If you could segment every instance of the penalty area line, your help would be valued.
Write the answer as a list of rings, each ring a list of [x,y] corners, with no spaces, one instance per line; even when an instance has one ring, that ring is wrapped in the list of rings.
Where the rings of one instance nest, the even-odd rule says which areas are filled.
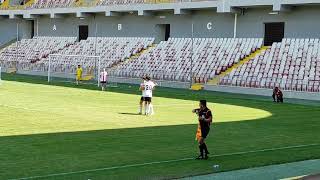
[[[138,167],[152,165],[168,163],[179,162],[191,160],[194,160],[195,158],[188,157],[188,158],[177,159],[173,160],[158,161],[142,163],[125,165],[120,166],[116,166],[101,168],[78,171],[75,171],[60,173],[43,175],[26,177],[21,178],[9,179],[10,180],[22,180],[37,179],[54,177],[61,176],[77,174],[88,173],[102,171],[119,169],[123,169],[133,167]],[[298,145],[275,148],[263,149],[259,150],[245,151],[241,152],[229,153],[219,154],[211,156],[209,157],[222,157],[226,156],[243,155],[254,153],[266,152],[270,152],[280,150],[284,150],[300,148],[318,146],[320,146],[319,142],[314,144]]]

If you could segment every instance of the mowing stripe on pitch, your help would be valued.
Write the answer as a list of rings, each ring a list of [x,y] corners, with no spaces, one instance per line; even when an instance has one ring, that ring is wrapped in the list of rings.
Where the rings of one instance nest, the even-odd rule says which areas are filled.
[[[155,107],[160,107],[177,108],[183,108],[191,106],[191,107],[195,105],[193,104],[181,104],[170,103],[171,107],[167,107],[169,106],[167,105],[154,104]],[[16,106],[12,105],[0,104],[0,106],[8,108],[20,109],[24,110],[33,111],[37,111],[42,112],[43,110],[36,109],[24,107],[22,106]],[[107,108],[111,107],[114,108],[124,108],[135,107],[136,105],[137,104],[134,104],[130,105],[119,105],[107,106],[103,106],[103,108]],[[89,107],[80,108],[80,110],[87,109],[89,109],[102,108],[101,106],[97,106],[93,107],[87,106]],[[50,109],[57,110],[64,110],[63,108],[51,107],[50,108]],[[174,105],[179,105],[179,107],[178,107]]]
[[[110,170],[121,169],[133,167],[139,167],[143,166],[159,164],[177,162],[192,160],[194,160],[194,158],[185,158],[172,160],[160,161],[151,162],[134,164],[129,165],[117,166],[101,168],[87,170],[77,171],[68,172],[52,174],[37,176],[26,177],[13,179],[8,179],[11,180],[25,180],[32,179],[45,178],[61,176],[68,175],[86,173],[101,171]],[[264,149],[260,150],[246,151],[242,152],[228,153],[210,156],[211,157],[221,157],[225,156],[242,155],[253,153],[266,152],[291,149],[309,147],[316,146],[320,146],[319,142],[314,144],[300,145],[283,147],[275,148]]]

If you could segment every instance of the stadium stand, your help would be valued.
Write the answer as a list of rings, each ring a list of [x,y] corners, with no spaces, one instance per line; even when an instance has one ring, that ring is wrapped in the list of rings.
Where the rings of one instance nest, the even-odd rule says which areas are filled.
[[[29,8],[63,8],[73,6],[76,2],[78,0],[36,0],[32,6]]]
[[[90,37],[86,40],[83,40],[67,48],[61,50],[58,54],[73,55],[77,55],[90,56],[95,55],[100,56],[101,60],[100,64],[101,68],[110,68],[115,65],[119,63],[141,51],[149,46],[151,46],[154,41],[154,38],[125,37]],[[56,62],[58,63],[53,66],[61,67],[61,61],[69,62],[68,65],[70,69],[75,69],[78,64],[71,61],[73,60],[67,57],[63,57],[67,59],[60,59],[60,62]],[[55,68],[55,71],[64,71],[64,68]],[[44,59],[44,64],[48,63],[48,58]]]
[[[252,59],[247,63],[235,69],[228,75],[221,79],[220,85],[242,86],[258,88],[267,88],[280,87],[281,89],[288,90],[302,91],[319,92],[320,86],[320,39],[284,39],[279,43],[275,43],[261,54],[255,58]]]
[[[80,55],[99,55],[107,63],[105,67],[111,66],[115,61],[122,60],[129,57],[146,48],[154,42],[154,38],[150,38],[128,37],[89,37],[87,40],[83,40],[67,48],[60,50],[59,54]]]
[[[97,2],[97,5],[100,6],[118,5],[134,4],[139,4],[144,3],[145,0],[101,0]]]
[[[49,54],[76,55],[81,55],[84,59],[88,56],[92,56],[96,55],[101,57],[101,68],[108,68],[111,75],[125,77],[140,77],[146,74],[150,75],[153,79],[157,79],[175,81],[190,81],[190,68],[192,65],[193,77],[195,82],[205,83],[212,79],[247,57],[251,58],[249,61],[237,67],[225,76],[220,79],[219,85],[241,86],[245,87],[262,88],[273,88],[277,86],[285,90],[320,92],[320,39],[283,39],[281,43],[276,43],[264,50],[259,50],[263,43],[263,39],[247,38],[195,38],[193,42],[193,50],[191,38],[171,38],[167,41],[163,41],[157,45],[153,45],[155,38],[128,37],[91,37],[76,43],[77,37],[40,37],[42,36],[31,39],[23,39],[17,43],[14,43],[0,51],[0,66],[4,68],[10,68],[15,67],[20,70],[41,71],[45,73],[48,69]],[[59,61],[52,62],[53,71],[57,72],[74,71],[80,61],[68,56],[61,56]],[[252,58],[249,55],[258,50],[262,52]],[[89,62],[83,66],[93,66],[93,62]]]
[[[98,0],[98,3],[97,1],[96,5],[101,6],[119,5],[139,4],[149,4],[166,3],[176,3],[183,2],[200,1],[205,1],[203,0]]]
[[[190,0],[140,0],[99,0],[91,1],[71,0],[35,0],[33,4],[30,6],[26,7],[27,9],[38,8],[63,8],[77,6],[102,6],[121,5],[140,4],[148,4],[153,3],[151,4],[160,3],[165,3],[184,2],[190,2]]]
[[[115,65],[136,54],[149,46],[151,46],[155,38],[126,37],[90,37],[86,40],[83,40],[61,50],[57,52],[57,54],[70,55],[82,55],[84,59],[88,56],[100,56],[100,64],[101,68],[110,68]],[[58,72],[64,72],[66,71],[73,72],[76,68],[78,64],[81,59],[74,60],[74,58],[67,56],[61,56],[58,61],[52,62],[53,71]],[[33,65],[33,69],[39,71],[47,71],[49,60],[47,56],[39,62]],[[93,67],[94,60],[83,65],[85,69],[87,65],[88,66]]]
[[[76,42],[77,37],[55,37],[39,36],[32,39],[23,39],[17,43],[12,44],[0,52],[0,65],[5,68],[9,68],[15,66],[18,68],[23,69],[27,67],[31,64],[41,60],[41,59],[46,57],[50,54],[55,53],[64,48]]]
[[[193,51],[192,61],[193,73],[195,82],[205,83],[210,79],[224,71],[229,67],[238,62],[249,54],[262,46],[262,39],[248,38],[241,38],[237,39],[229,38],[195,38],[193,43],[195,48],[192,51],[192,40],[189,38],[171,38],[167,41],[163,41],[148,52],[130,61],[122,64],[111,72],[117,76],[132,77],[140,77],[145,74],[149,75],[154,79],[158,79],[178,81],[189,81],[190,79],[191,56]]]

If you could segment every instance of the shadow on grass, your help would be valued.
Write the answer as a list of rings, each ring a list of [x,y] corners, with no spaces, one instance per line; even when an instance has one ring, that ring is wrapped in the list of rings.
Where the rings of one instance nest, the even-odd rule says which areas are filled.
[[[84,170],[149,162],[162,161],[192,157],[197,153],[197,143],[193,140],[197,124],[180,125],[122,129],[83,131],[85,132],[68,132],[0,137],[0,179],[17,178]],[[219,154],[259,150],[268,148],[289,146],[316,143],[320,137],[320,113],[319,108],[288,104],[281,105],[266,101],[263,97],[221,93],[204,91],[198,92],[180,89],[163,88],[159,87],[156,92],[156,96],[169,98],[198,101],[200,99],[206,99],[210,102],[248,107],[264,110],[270,112],[272,116],[261,119],[246,121],[214,123],[209,137],[207,141],[212,154]],[[221,168],[217,171],[224,171],[306,159],[320,158],[320,148],[302,148],[269,152],[251,153],[247,155],[237,155],[229,157],[221,157],[205,161],[187,161],[113,170],[81,173],[50,178],[55,179],[162,179],[209,173],[213,172],[212,165],[219,162]],[[44,77],[13,75],[4,74],[3,79],[8,80],[47,85]],[[119,88],[109,88],[108,91],[130,94],[140,94],[137,87],[130,88],[125,84],[119,84]],[[97,90],[101,89],[92,85],[85,85],[75,86],[71,83],[62,83],[58,82],[50,85]],[[130,112],[120,114],[138,115]]]
[[[152,162],[172,160],[193,157],[198,153],[197,146],[194,137],[197,126],[195,123],[188,125],[178,125],[122,129],[100,130],[77,132],[66,132],[43,134],[36,134],[0,137],[0,160],[0,179],[5,179],[26,177],[87,170]],[[319,146],[254,153],[239,155],[215,157],[207,161],[198,161],[192,160],[168,163],[163,163],[133,167],[68,174],[42,178],[45,179],[163,179],[181,177],[208,173],[212,173],[212,165],[219,163],[221,168],[217,171],[226,171],[265,165],[309,159],[320,158],[320,150]],[[315,124],[302,124],[303,120],[294,119],[282,120],[281,124],[277,118],[269,117],[263,119],[247,121],[217,123],[213,124],[212,130],[209,135],[207,142],[211,155],[217,155],[229,153],[242,152],[315,143],[315,136],[319,137],[319,133],[312,131]],[[318,127],[320,123],[316,122]]]
[[[142,115],[138,113],[119,113],[117,114],[127,115],[140,116]]]

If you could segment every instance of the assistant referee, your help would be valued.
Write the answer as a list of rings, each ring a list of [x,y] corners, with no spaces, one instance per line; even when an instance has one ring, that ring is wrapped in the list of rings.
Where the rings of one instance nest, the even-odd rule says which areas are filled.
[[[206,139],[208,135],[210,130],[210,126],[212,122],[212,114],[211,110],[207,108],[207,104],[206,100],[200,100],[200,102],[199,104],[200,108],[198,109],[194,109],[192,112],[197,114],[198,116],[199,123],[197,132],[196,137],[197,140],[199,144],[199,148],[200,154],[196,159],[208,159],[208,155],[209,153],[205,140]]]

